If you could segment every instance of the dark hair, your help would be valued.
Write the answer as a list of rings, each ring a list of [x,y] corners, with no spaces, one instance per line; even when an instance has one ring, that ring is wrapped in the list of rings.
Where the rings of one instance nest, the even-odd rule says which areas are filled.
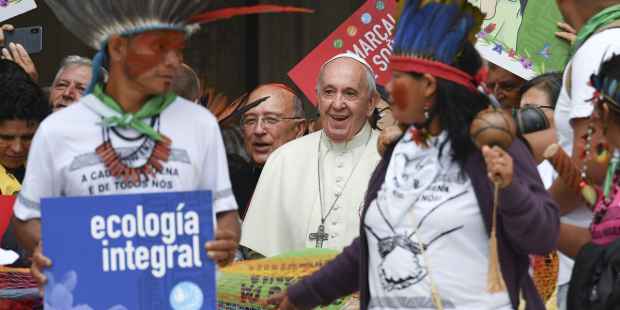
[[[463,174],[468,155],[477,150],[470,136],[470,126],[473,119],[480,111],[485,109],[491,104],[488,98],[484,94],[473,92],[466,87],[462,85],[439,78],[436,78],[437,84],[435,104],[430,108],[428,121],[416,127],[427,127],[437,114],[448,133],[448,139],[441,144],[439,154],[441,155],[446,143],[450,141],[452,150],[450,154],[453,162],[457,162]],[[454,66],[470,75],[475,76],[480,69],[482,64],[482,60],[472,44],[468,42],[466,42],[460,56],[456,60]],[[421,78],[421,74],[412,73],[414,77]]]
[[[0,79],[10,78],[14,79],[16,78],[20,79],[31,80],[31,78],[22,67],[18,65],[12,61],[6,59],[2,59],[0,62]]]
[[[179,96],[191,101],[200,100],[200,83],[198,77],[194,71],[188,67],[181,66],[178,72],[173,81],[172,90]]]
[[[17,119],[26,121],[35,120],[41,121],[51,113],[51,107],[43,91],[29,78],[23,78],[23,75],[28,76],[20,66],[9,60],[0,60],[0,69],[2,73],[0,76],[0,121]],[[7,72],[21,71],[12,75]]]
[[[317,107],[313,116],[313,120],[316,122],[318,119],[320,115],[320,111],[319,111],[318,107]]]
[[[620,81],[620,55],[616,55],[614,54],[611,58],[601,64],[600,69],[598,75],[598,80],[603,81],[607,76],[611,80],[616,80]],[[616,110],[620,110],[620,106],[615,104],[617,104],[620,102],[610,103],[607,99],[605,102],[610,105],[617,105],[609,110],[613,112],[616,123],[620,125],[620,113]],[[616,100],[615,94],[611,94],[612,99]],[[604,92],[608,91],[607,89],[603,89]]]
[[[386,91],[384,86],[377,84],[376,85],[377,91],[380,95],[381,100],[387,102],[389,97],[389,93]]]
[[[528,0],[519,0],[520,4],[520,10],[519,12],[521,16],[523,16],[525,9],[528,3]]]
[[[553,107],[555,107],[562,87],[562,81],[563,77],[562,73],[548,73],[537,76],[530,80],[526,82],[519,91],[516,100],[517,106],[521,106],[520,103],[523,95],[529,90],[534,87],[546,93],[548,98],[549,104]]]

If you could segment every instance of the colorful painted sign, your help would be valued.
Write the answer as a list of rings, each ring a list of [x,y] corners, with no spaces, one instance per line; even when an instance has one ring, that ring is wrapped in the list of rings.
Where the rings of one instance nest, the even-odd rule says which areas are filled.
[[[53,262],[52,266],[43,270],[49,281],[45,286],[45,309],[108,309],[112,310],[135,309],[170,309],[179,310],[216,309],[216,290],[215,262],[207,258],[204,246],[206,241],[213,240],[214,220],[212,212],[212,195],[210,191],[153,194],[43,199],[41,223],[44,252]]]
[[[385,87],[391,78],[391,74],[388,68],[388,57],[392,51],[393,37],[397,2],[393,0],[369,0],[288,73],[291,78],[311,102],[316,106],[317,100],[315,93],[319,74],[323,64],[333,57],[341,53],[348,52],[354,53],[367,61],[371,66],[376,76],[376,83]]]
[[[261,309],[261,301],[277,293],[285,291],[287,287],[296,283],[302,278],[311,274],[336,257],[340,253],[334,250],[317,248],[299,250],[265,259],[233,263],[232,265],[222,269],[222,277],[217,281],[218,301],[218,309]],[[336,300],[330,306],[318,308],[331,310],[346,309],[359,309],[359,297],[355,295]]]
[[[0,0],[0,22],[4,21],[34,9],[37,7],[34,0]]]
[[[554,72],[562,72],[568,62],[570,45],[568,41],[556,37],[554,33],[561,30],[557,27],[557,22],[563,22],[562,16],[555,1],[543,0],[468,0],[472,4],[480,9],[486,16],[481,29],[477,36],[478,40],[476,47],[482,57],[515,74],[525,79],[530,79],[537,75]]]

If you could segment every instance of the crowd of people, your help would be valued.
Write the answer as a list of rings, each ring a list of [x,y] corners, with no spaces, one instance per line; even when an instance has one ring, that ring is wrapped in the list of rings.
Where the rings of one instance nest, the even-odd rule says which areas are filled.
[[[608,258],[620,254],[620,211],[616,194],[620,186],[617,172],[620,140],[620,0],[556,0],[566,24],[559,22],[556,35],[571,42],[571,59],[563,73],[546,73],[527,80],[481,57],[473,46],[484,15],[467,2],[401,0],[389,67],[393,77],[385,87],[377,84],[372,67],[359,55],[343,52],[324,63],[316,80],[317,109],[306,114],[301,96],[288,86],[275,82],[253,88],[244,100],[257,105],[241,114],[239,120],[223,129],[202,101],[206,96],[196,73],[183,62],[187,15],[160,17],[163,27],[132,29],[111,16],[109,21],[86,23],[88,12],[80,15],[60,5],[52,7],[65,25],[81,25],[80,38],[100,51],[93,60],[75,55],[64,57],[51,87],[41,87],[35,65],[21,45],[7,44],[0,60],[0,194],[17,196],[12,222],[2,236],[2,247],[21,254],[12,267],[30,268],[41,289],[47,278],[41,270],[52,263],[42,249],[40,199],[51,197],[109,195],[200,190],[211,190],[217,222],[215,240],[205,243],[206,255],[223,267],[233,262],[266,258],[305,248],[328,248],[342,253],[314,274],[263,301],[263,306],[279,309],[310,309],[359,291],[361,309],[544,309],[552,304],[559,309],[616,309],[620,302],[619,261]],[[515,122],[517,134],[509,148],[486,144],[479,149],[469,132],[477,113],[490,108]],[[531,256],[558,256],[559,270],[553,300],[542,297],[531,277]],[[579,169],[579,185],[584,196],[575,193],[569,179],[559,174],[542,154],[556,142]],[[497,288],[490,284],[493,261],[499,264],[500,281]],[[600,188],[601,196],[587,198],[592,186]],[[1,29],[11,32],[15,27],[5,24]],[[0,31],[0,47],[6,44]]]

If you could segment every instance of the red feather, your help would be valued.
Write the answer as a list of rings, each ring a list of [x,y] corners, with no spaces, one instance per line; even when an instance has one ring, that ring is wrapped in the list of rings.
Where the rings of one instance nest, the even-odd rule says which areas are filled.
[[[255,5],[255,6],[235,8],[227,8],[219,10],[209,12],[193,16],[188,19],[188,22],[194,22],[205,23],[213,21],[220,19],[230,18],[237,15],[242,15],[262,13],[279,12],[292,12],[313,13],[314,11],[309,9],[293,7],[286,7],[275,5]]]

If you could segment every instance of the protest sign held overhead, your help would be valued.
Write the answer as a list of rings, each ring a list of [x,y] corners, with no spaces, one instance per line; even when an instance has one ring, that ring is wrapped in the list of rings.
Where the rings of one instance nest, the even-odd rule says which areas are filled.
[[[486,16],[480,31],[477,35],[477,40],[476,48],[482,57],[503,68],[523,78],[528,80],[537,75],[563,71],[569,59],[570,44],[565,40],[555,36],[555,31],[561,31],[557,26],[557,22],[563,22],[562,16],[557,5],[554,1],[540,0],[468,0],[471,4],[480,9]]]
[[[36,8],[37,6],[34,0],[0,0],[0,22],[4,21],[27,12]]]
[[[86,305],[100,309],[190,309],[215,309],[215,263],[206,257],[205,242],[213,239],[214,219],[212,213],[212,197],[210,191],[178,193],[43,199],[42,204],[42,239],[46,239],[45,246],[46,255],[54,262],[52,266],[43,270],[47,277],[45,307],[58,305],[73,301],[73,305]]]
[[[336,55],[347,52],[353,53],[366,60],[370,65],[375,73],[376,83],[383,86],[389,82],[391,75],[388,69],[388,56],[392,53],[393,36],[395,24],[395,15],[397,3],[395,0],[369,0],[288,73],[291,78],[311,102],[316,106],[317,100],[314,92],[322,65]]]

